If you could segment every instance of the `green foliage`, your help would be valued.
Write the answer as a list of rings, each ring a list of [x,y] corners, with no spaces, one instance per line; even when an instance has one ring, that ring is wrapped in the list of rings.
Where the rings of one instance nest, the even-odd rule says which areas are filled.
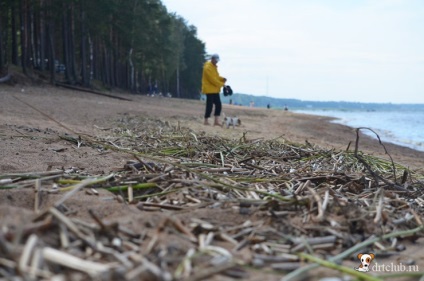
[[[145,94],[149,85],[157,84],[161,93],[171,92],[174,96],[178,93],[182,98],[194,98],[200,89],[201,77],[201,68],[204,62],[205,46],[197,37],[196,30],[193,26],[188,26],[184,19],[174,14],[169,13],[160,0],[41,0],[24,1],[22,5],[16,5],[16,15],[22,14],[24,18],[29,19],[28,26],[34,26],[38,29],[25,29],[23,39],[19,39],[17,45],[12,47],[10,43],[2,45],[21,53],[25,52],[31,56],[22,67],[27,69],[39,67],[31,62],[44,60],[39,54],[51,55],[60,63],[66,64],[66,75],[69,76],[68,70],[72,69],[77,83],[81,82],[81,68],[89,68],[94,78],[102,81],[108,89],[116,87]],[[1,1],[0,19],[5,23],[9,21],[13,0]],[[0,24],[2,34],[10,34],[12,28],[11,24]],[[13,51],[0,48],[0,52],[10,55]],[[54,49],[50,51],[50,45],[37,42],[51,42]],[[13,26],[20,30],[21,23],[17,21]],[[7,65],[11,60],[7,58],[0,63]],[[89,54],[87,45],[92,50]],[[47,35],[48,27],[51,32]],[[48,41],[51,35],[52,41]]]

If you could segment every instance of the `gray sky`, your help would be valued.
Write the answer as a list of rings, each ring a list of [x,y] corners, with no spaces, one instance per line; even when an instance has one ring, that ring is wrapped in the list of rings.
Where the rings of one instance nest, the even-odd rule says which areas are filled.
[[[413,103],[424,103],[424,0],[213,0],[161,0],[169,12],[173,12],[186,19],[188,24],[196,26],[199,39],[205,42],[207,53],[218,53],[222,59],[218,65],[220,74],[228,79],[227,83],[238,93],[269,96],[279,98],[294,98],[304,100],[333,101]]]

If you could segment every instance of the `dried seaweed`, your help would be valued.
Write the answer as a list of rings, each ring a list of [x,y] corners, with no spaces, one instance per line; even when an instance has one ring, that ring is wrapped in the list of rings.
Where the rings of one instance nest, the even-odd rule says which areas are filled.
[[[378,254],[389,253],[401,243],[400,237],[415,240],[423,235],[423,175],[395,163],[360,153],[358,138],[354,151],[326,150],[308,143],[297,144],[282,138],[270,140],[248,140],[246,134],[238,139],[227,139],[217,136],[211,136],[160,120],[123,116],[110,131],[109,137],[79,136],[85,144],[105,150],[116,150],[128,155],[127,165],[109,175],[83,175],[74,170],[0,175],[0,188],[33,188],[38,192],[42,191],[63,193],[63,197],[50,208],[39,215],[32,225],[3,227],[0,231],[0,275],[9,278],[17,276],[34,279],[51,278],[63,274],[72,275],[72,279],[133,280],[200,280],[221,274],[237,278],[249,278],[250,269],[293,272],[287,276],[298,275],[297,269],[305,273],[309,268],[302,268],[302,258],[320,262],[324,256],[332,256],[328,262],[337,262],[360,250],[359,246],[372,248]],[[89,213],[96,223],[89,223],[68,217],[65,211],[67,199],[84,190],[94,192],[105,189],[116,194],[122,202],[136,205],[137,211],[165,214],[165,218],[153,225],[154,231],[144,235],[127,229],[118,222],[111,224],[104,222],[93,212]],[[194,217],[183,221],[173,214],[205,210],[217,214],[206,218]],[[221,216],[227,210],[236,210],[243,222],[228,221]],[[162,239],[165,234],[181,242],[177,247],[172,241]],[[401,178],[397,178],[396,169],[405,171]],[[38,200],[34,206],[39,209]]]

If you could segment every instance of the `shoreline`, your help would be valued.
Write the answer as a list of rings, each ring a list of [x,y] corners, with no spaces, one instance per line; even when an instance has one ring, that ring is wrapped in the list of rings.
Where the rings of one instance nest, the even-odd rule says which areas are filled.
[[[246,110],[253,110],[257,112],[263,112],[267,113],[268,125],[265,127],[272,128],[268,134],[271,137],[278,137],[277,130],[282,130],[282,135],[295,142],[302,143],[308,142],[324,148],[340,150],[346,150],[349,146],[349,150],[353,151],[356,140],[356,128],[342,124],[333,122],[337,117],[309,114],[290,111],[273,110],[257,108],[249,108]],[[414,170],[422,170],[424,166],[424,151],[420,151],[412,148],[388,142],[381,138],[382,146],[377,139],[361,132],[359,140],[359,150],[363,152],[383,159],[389,161],[391,156],[394,162]],[[389,155],[384,152],[386,147]],[[273,112],[268,115],[269,111]]]
[[[219,247],[247,265],[242,272],[245,280],[280,280],[285,273],[272,268],[280,252],[295,254],[303,242],[290,239],[282,241],[280,233],[289,237],[319,238],[321,242],[315,250],[326,255],[336,255],[372,237],[395,233],[397,237],[411,230],[414,236],[400,240],[395,244],[390,240],[380,242],[385,247],[402,247],[391,255],[379,256],[379,263],[397,263],[410,260],[423,267],[422,238],[419,233],[422,213],[417,197],[422,195],[420,175],[409,174],[403,187],[411,186],[410,192],[392,190],[350,159],[335,172],[342,160],[340,150],[353,149],[356,134],[354,128],[330,123],[331,118],[259,109],[235,109],[223,105],[226,116],[240,116],[242,125],[233,129],[203,125],[204,102],[125,95],[130,101],[122,101],[79,92],[48,87],[21,89],[0,87],[0,172],[6,184],[14,184],[14,188],[2,189],[0,217],[12,236],[24,224],[37,231],[48,244],[38,245],[36,250],[60,244],[58,237],[69,228],[58,225],[77,218],[79,230],[115,249],[110,234],[130,242],[130,247],[123,247],[123,254],[148,250],[151,263],[162,271],[156,255],[165,249],[172,249],[173,269],[182,264],[189,253],[200,248],[206,232],[217,238],[222,232],[235,237],[242,233],[235,241],[210,240],[209,245]],[[263,254],[265,263],[257,268],[252,258],[259,252],[245,242],[254,237],[254,244],[266,242],[265,246],[280,244],[287,245]],[[416,152],[391,145],[389,150],[397,164],[397,156],[411,154],[407,160],[418,164],[423,158]],[[342,277],[340,272],[321,267],[304,277],[314,280],[326,277]],[[360,151],[367,147],[377,155],[383,154],[380,146],[366,136],[361,136]],[[343,265],[354,268],[356,253],[342,259]],[[316,149],[291,148],[290,143],[301,144],[307,142]],[[52,210],[65,203],[63,217],[59,219]],[[255,143],[259,139],[287,141],[289,146],[274,142]],[[37,220],[44,213],[53,215],[44,221],[53,227],[45,228],[45,223]],[[312,168],[311,161],[326,162],[321,170]],[[136,183],[153,183],[153,187],[134,189]],[[20,239],[19,249],[24,249],[30,235]],[[211,268],[195,261],[193,270]],[[383,174],[392,182],[392,171],[388,168]],[[289,263],[297,268],[304,263],[299,259]],[[19,263],[19,254],[7,258]],[[86,225],[106,227],[105,232]],[[179,154],[189,148],[197,153]],[[184,166],[181,162],[186,160],[195,166]],[[118,189],[116,193],[106,190],[111,187]],[[105,257],[99,257],[98,264],[103,264]],[[403,220],[412,214],[417,219]],[[382,247],[370,245],[373,251]],[[210,280],[222,280],[221,275]],[[227,167],[220,168],[224,160]],[[73,243],[78,251],[80,244]],[[135,271],[141,265],[134,264]],[[69,180],[61,183],[60,178]],[[320,208],[320,202],[327,202]]]
[[[371,129],[363,132],[376,140],[379,138],[389,143],[412,149],[417,151],[424,152],[424,148],[421,137],[412,133],[414,131],[410,122],[415,123],[413,118],[404,114],[410,114],[410,112],[390,111],[390,116],[388,111],[373,111],[375,112],[349,110],[343,111],[335,109],[330,110],[297,110],[292,112],[308,114],[319,116],[325,116],[334,118],[333,123],[345,125],[354,128],[358,126]],[[387,122],[381,122],[382,119],[387,119]],[[393,118],[394,113],[399,118]],[[405,124],[407,118],[408,124]],[[362,115],[366,114],[366,118]],[[398,119],[401,120],[399,123]]]
[[[140,95],[118,94],[133,101],[126,101],[70,90],[48,86],[42,87],[26,87],[23,93],[20,87],[0,86],[0,114],[2,139],[9,142],[1,141],[0,148],[4,155],[1,170],[27,170],[32,166],[36,170],[46,170],[50,163],[67,166],[82,163],[88,169],[92,160],[75,157],[68,151],[65,157],[55,157],[54,161],[40,155],[40,149],[48,150],[52,148],[47,144],[37,144],[41,147],[32,147],[29,141],[15,138],[10,142],[10,137],[25,134],[21,129],[9,130],[8,125],[45,129],[54,129],[61,133],[69,133],[62,127],[58,123],[77,132],[90,135],[102,133],[98,128],[107,128],[111,126],[111,121],[127,116],[135,116],[162,120],[174,126],[185,126],[200,134],[204,133],[220,137],[239,139],[244,136],[248,139],[273,139],[280,138],[290,142],[301,143],[308,142],[323,148],[341,150],[354,149],[356,138],[355,128],[331,122],[335,118],[329,117],[269,109],[243,107],[223,104],[223,115],[230,116],[238,116],[242,122],[242,126],[231,129],[203,125],[204,102],[197,100],[189,100],[170,98],[149,97]],[[424,168],[424,152],[389,143],[385,143],[383,138],[383,143],[394,162],[415,170]],[[360,133],[359,151],[385,159],[390,160],[384,149],[375,139]],[[119,156],[117,159],[107,158],[97,166],[107,168],[114,165],[120,165]],[[35,107],[39,112],[22,103],[17,98]],[[22,161],[16,161],[16,153],[23,157]],[[27,151],[24,155],[21,151]]]

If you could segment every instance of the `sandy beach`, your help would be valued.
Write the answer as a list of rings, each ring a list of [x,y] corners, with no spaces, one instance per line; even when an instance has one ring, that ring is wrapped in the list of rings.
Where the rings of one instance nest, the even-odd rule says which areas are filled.
[[[230,116],[238,116],[242,122],[242,126],[231,129],[203,125],[204,104],[202,101],[120,94],[118,95],[132,101],[120,100],[93,94],[51,87],[17,87],[1,86],[0,103],[0,135],[5,141],[1,141],[2,160],[0,168],[1,172],[28,171],[45,171],[48,167],[53,168],[76,166],[95,172],[106,171],[113,166],[123,165],[120,155],[108,155],[98,158],[82,157],[69,151],[58,154],[49,150],[53,144],[59,145],[60,142],[50,139],[47,143],[34,141],[27,138],[10,138],[14,136],[25,135],[25,129],[54,130],[67,134],[82,133],[93,135],[102,131],[97,128],[107,128],[113,120],[125,115],[144,116],[158,119],[190,128],[195,131],[230,139],[244,136],[248,139],[272,139],[279,138],[290,142],[303,143],[307,142],[324,148],[340,150],[354,150],[356,138],[356,129],[333,123],[329,117],[315,116],[262,108],[253,108],[236,106],[223,103],[223,114]],[[382,139],[383,144],[394,161],[412,169],[422,169],[424,165],[424,153],[389,143]],[[383,148],[376,139],[361,134],[359,145],[359,150],[386,160],[390,159]],[[44,134],[47,139],[50,134]]]
[[[200,101],[110,93],[128,100],[122,100],[90,93],[47,86],[43,87],[7,86],[1,85],[0,91],[0,174],[26,173],[73,169],[92,175],[106,175],[124,167],[130,157],[126,153],[116,150],[101,152],[94,147],[73,145],[62,136],[83,137],[107,136],[118,121],[132,116],[150,118],[170,125],[190,128],[196,136],[206,135],[230,139],[264,140],[275,139],[289,143],[305,143],[325,149],[338,151],[348,149],[353,151],[356,139],[356,129],[332,123],[330,118],[269,109],[241,107],[224,103],[223,110],[226,116],[238,116],[241,120],[241,126],[230,128],[203,125],[204,102]],[[78,219],[92,221],[88,210],[93,210],[102,219],[109,222],[118,222],[129,228],[137,230],[141,229],[154,236],[156,224],[171,212],[141,212],[132,205],[126,205],[116,201],[101,201],[100,198],[112,196],[105,190],[99,190],[99,197],[80,192],[78,196],[67,201],[67,207],[77,211],[71,216]],[[34,190],[30,188],[20,189],[1,190],[0,203],[0,221],[4,224],[30,224],[37,215],[34,211]],[[201,208],[194,213],[186,211],[171,215],[185,222],[194,217],[213,222],[227,219],[229,223],[242,224],[248,220],[257,223],[265,218],[258,215],[247,217],[230,208],[214,209]],[[424,165],[424,153],[392,144],[384,143],[387,150],[395,162],[415,170],[421,170]],[[365,135],[360,136],[359,151],[385,159],[389,159],[384,149],[377,141]],[[414,257],[418,265],[424,266],[424,260],[421,243],[412,244],[407,241],[408,249],[395,258],[405,258]],[[246,280],[280,280],[282,274],[269,273],[252,270]],[[59,194],[49,194],[44,198],[39,211],[46,210],[61,198]],[[320,275],[315,270],[313,277],[309,276],[306,280],[314,280],[318,276],[338,276],[337,272],[325,271]],[[249,253],[245,250],[235,253],[247,260],[251,258]],[[221,276],[207,280],[234,280]],[[110,139],[110,144],[119,145],[115,139]],[[353,267],[358,262],[352,261],[348,266]]]

